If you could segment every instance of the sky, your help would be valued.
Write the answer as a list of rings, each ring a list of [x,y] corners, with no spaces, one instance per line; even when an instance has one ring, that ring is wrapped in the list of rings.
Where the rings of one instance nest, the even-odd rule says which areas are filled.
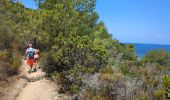
[[[109,32],[109,33],[113,34],[113,38],[118,40],[123,43],[137,43],[158,44],[166,44],[170,45],[170,0],[97,0],[96,8],[95,11],[99,14],[100,18],[105,24]],[[21,0],[25,6],[25,7],[32,8],[36,9],[36,4],[35,6],[34,0]]]

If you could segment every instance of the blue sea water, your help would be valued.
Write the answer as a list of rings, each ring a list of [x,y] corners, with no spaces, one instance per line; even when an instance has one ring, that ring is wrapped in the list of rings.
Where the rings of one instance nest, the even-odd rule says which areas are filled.
[[[154,44],[143,44],[135,43],[131,43],[133,44],[135,48],[135,52],[138,57],[142,57],[148,52],[155,49],[163,49],[170,52],[170,45],[166,45]],[[128,42],[128,44],[129,44],[129,43]]]

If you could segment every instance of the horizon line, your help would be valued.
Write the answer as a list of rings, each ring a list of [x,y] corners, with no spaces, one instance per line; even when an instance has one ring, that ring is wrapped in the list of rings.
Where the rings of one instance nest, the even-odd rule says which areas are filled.
[[[131,42],[132,43],[128,42],[121,42],[119,43],[130,44],[141,44],[154,45],[161,45],[170,46],[170,44],[162,44],[150,43],[137,43],[133,42],[135,43]]]

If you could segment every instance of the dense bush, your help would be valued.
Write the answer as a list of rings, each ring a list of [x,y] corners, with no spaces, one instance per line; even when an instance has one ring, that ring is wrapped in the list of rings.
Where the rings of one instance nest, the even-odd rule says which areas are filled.
[[[169,66],[170,64],[170,53],[169,52],[162,49],[156,49],[158,50],[153,50],[149,52],[145,55],[143,60],[146,64],[148,62],[152,63],[156,63],[162,66]]]
[[[166,75],[163,77],[163,83],[165,90],[165,95],[167,99],[170,99],[170,76]]]
[[[0,77],[0,81],[1,79],[5,80],[7,76],[11,75],[18,72],[18,69],[21,64],[21,55],[17,52],[10,52],[6,50],[2,50],[4,51],[0,51],[0,63],[1,61],[0,66],[0,75],[1,73]]]
[[[18,40],[17,39],[16,30],[15,30],[17,26],[16,22],[18,17],[17,17],[20,11],[21,6],[16,3],[15,5],[13,2],[6,0],[1,0],[0,3],[1,8],[0,9],[0,77],[1,75],[0,79],[3,79],[3,81],[6,77],[15,73],[17,73],[18,67],[20,66],[21,62],[21,55],[19,51],[19,45],[17,41],[20,41]]]
[[[75,67],[83,68],[85,68],[81,70],[86,70],[89,68],[87,67],[92,67],[96,68],[96,70],[103,66],[107,64],[108,55],[106,50],[105,49],[103,45],[98,45],[98,42],[96,42],[90,39],[90,37],[86,36],[79,36],[75,37],[69,36],[69,38],[61,36],[59,36],[53,41],[55,41],[55,45],[52,48],[51,55],[56,63],[59,65],[57,66],[62,66],[64,70],[64,66],[65,68],[65,69],[69,70]],[[75,68],[74,72],[76,70]],[[78,74],[78,72],[75,73]]]

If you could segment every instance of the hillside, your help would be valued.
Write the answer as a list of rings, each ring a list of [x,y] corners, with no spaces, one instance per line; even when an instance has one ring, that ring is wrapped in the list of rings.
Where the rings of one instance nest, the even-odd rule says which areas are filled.
[[[1,0],[0,3],[0,74],[0,83],[2,83],[0,95],[6,98],[10,97],[11,93],[10,92],[14,93],[12,98],[8,100],[14,100],[14,97],[17,97],[17,100],[27,100],[25,99],[33,100],[37,99],[42,100],[46,100],[52,98],[60,100],[65,96],[74,100],[149,100],[165,100],[170,98],[170,76],[164,72],[169,69],[170,63],[170,53],[161,49],[153,50],[147,53],[142,59],[138,60],[135,54],[135,50],[133,45],[120,43],[119,41],[112,38],[113,37],[108,31],[103,22],[99,20],[99,16],[95,10],[96,0],[36,0],[38,9],[29,9],[24,7],[21,2],[14,0]],[[29,74],[23,68],[23,63],[21,60],[25,53],[25,49],[27,48],[29,43],[33,43],[33,48],[40,50],[40,59],[39,63],[42,68],[37,71],[37,72]],[[11,84],[8,86],[4,86],[4,84]],[[9,81],[10,79],[14,79],[13,81]]]

